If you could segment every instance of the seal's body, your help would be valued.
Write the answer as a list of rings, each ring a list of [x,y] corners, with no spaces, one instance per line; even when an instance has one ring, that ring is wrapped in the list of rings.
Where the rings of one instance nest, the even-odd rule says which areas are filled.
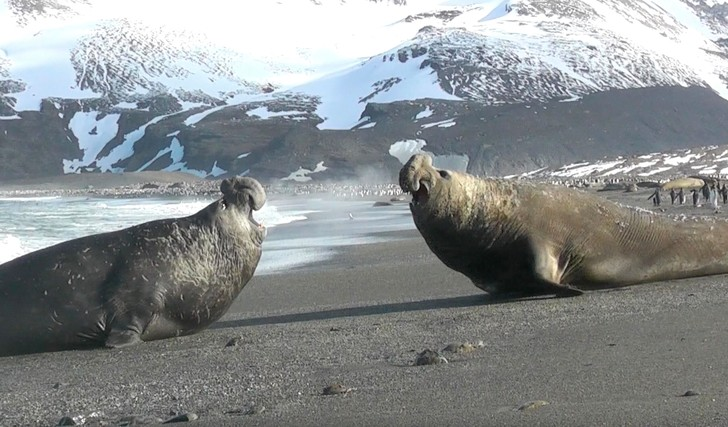
[[[400,184],[403,190],[412,194],[411,211],[416,226],[435,255],[449,267],[466,275],[480,288],[488,292],[521,295],[553,294],[563,296],[579,295],[584,290],[623,286],[648,282],[728,273],[728,223],[703,221],[679,222],[642,210],[628,208],[578,190],[543,184],[494,179],[482,179],[466,174],[436,169],[428,156],[419,154],[412,157],[400,172]]]
[[[260,258],[265,229],[253,220],[252,211],[262,207],[266,199],[262,186],[252,178],[233,178],[222,182],[223,197],[195,214],[184,218],[157,220],[118,231],[78,238],[27,254],[0,266],[0,355],[51,351],[99,346],[122,347],[140,342],[191,334],[204,329],[224,314],[253,274]]]

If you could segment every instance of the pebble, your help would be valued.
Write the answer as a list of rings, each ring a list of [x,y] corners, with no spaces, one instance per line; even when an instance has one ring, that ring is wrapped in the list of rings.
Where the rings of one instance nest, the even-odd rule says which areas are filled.
[[[415,366],[430,365],[437,364],[448,363],[447,359],[439,354],[438,352],[426,349],[417,355],[414,362]]]
[[[530,401],[525,403],[518,407],[519,412],[520,411],[526,411],[538,409],[544,406],[551,404],[547,401],[541,400],[533,400],[535,401]]]
[[[65,426],[84,425],[89,422],[98,421],[102,416],[102,414],[98,412],[92,412],[86,416],[82,414],[71,417],[72,416],[65,416],[60,419],[57,425],[60,426]]]
[[[198,415],[192,412],[188,412],[190,413],[185,413],[177,415],[165,421],[163,421],[163,424],[172,423],[183,422],[187,422],[196,420],[199,418]]]
[[[232,415],[255,415],[263,413],[266,409],[265,406],[261,405],[254,404],[250,404],[240,409],[231,410],[225,412],[225,414]]]
[[[154,424],[158,424],[164,421],[160,418],[152,416],[135,415],[121,417],[115,425],[125,427],[130,426],[134,426]]]
[[[240,337],[233,337],[226,343],[225,347],[230,347],[237,346],[242,342],[242,338]]]
[[[452,343],[447,345],[443,350],[444,352],[459,353],[467,353],[472,352],[485,346],[482,340],[477,343],[473,344],[469,342],[459,343]]]
[[[324,387],[322,394],[325,395],[336,395],[349,393],[349,392],[353,390],[344,386],[340,384],[334,384]]]

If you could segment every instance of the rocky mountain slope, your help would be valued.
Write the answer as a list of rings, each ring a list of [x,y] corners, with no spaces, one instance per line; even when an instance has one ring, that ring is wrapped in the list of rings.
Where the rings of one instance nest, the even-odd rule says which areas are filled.
[[[264,180],[391,179],[407,156],[421,149],[433,153],[440,164],[481,174],[511,175],[578,162],[688,148],[728,144],[728,5],[710,0],[480,0],[425,0],[417,1],[324,0],[245,3],[246,13],[229,13],[223,0],[209,0],[203,8],[173,4],[167,0],[109,5],[99,0],[1,0],[0,33],[0,179],[57,175],[67,173],[176,170],[212,177],[248,173]]]

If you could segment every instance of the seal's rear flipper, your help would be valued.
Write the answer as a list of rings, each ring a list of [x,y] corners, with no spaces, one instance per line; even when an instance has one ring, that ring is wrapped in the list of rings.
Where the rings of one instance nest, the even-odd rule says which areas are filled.
[[[136,331],[126,329],[124,330],[112,329],[105,343],[106,348],[120,348],[129,346],[137,344],[141,342],[140,334]]]

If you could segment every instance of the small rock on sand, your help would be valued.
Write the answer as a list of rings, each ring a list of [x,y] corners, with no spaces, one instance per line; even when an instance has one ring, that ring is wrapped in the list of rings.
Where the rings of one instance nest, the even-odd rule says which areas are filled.
[[[192,412],[188,412],[190,413],[185,413],[177,415],[163,422],[163,424],[171,423],[186,422],[197,420],[199,418],[198,415]]]
[[[475,344],[469,342],[459,343],[452,343],[447,345],[443,350],[444,352],[459,353],[468,353],[484,347],[484,342],[480,341]]]
[[[72,416],[65,416],[60,419],[57,425],[59,426],[63,426],[84,425],[90,422],[94,421],[98,421],[102,416],[102,414],[98,412],[93,412],[85,416],[82,414],[71,417]]]
[[[448,363],[447,359],[439,354],[438,352],[426,349],[418,354],[414,361],[415,366],[430,365],[437,364]]]
[[[345,394],[351,391],[352,389],[337,383],[338,384],[332,384],[325,387],[324,388],[322,394],[325,395],[334,395]]]
[[[225,412],[225,414],[232,415],[256,415],[265,412],[266,409],[265,406],[252,403],[252,404],[247,405],[240,409],[231,410]]]
[[[526,411],[538,409],[544,406],[551,404],[547,401],[541,400],[534,400],[524,403],[517,408],[520,411]]]
[[[119,419],[119,420],[115,425],[124,427],[131,426],[150,425],[155,424],[159,424],[164,421],[160,418],[152,416],[136,415],[132,415],[130,416],[125,416]]]
[[[225,347],[232,347],[237,346],[242,343],[242,338],[240,337],[233,337],[226,343]]]

